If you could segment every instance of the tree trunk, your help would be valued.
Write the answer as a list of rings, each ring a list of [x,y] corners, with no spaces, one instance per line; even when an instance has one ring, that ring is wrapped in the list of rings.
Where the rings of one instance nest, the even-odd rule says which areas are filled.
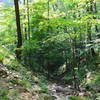
[[[29,6],[29,0],[25,1],[27,2],[27,14],[28,26],[28,37],[30,40],[30,19]]]
[[[16,19],[17,33],[17,43],[16,56],[17,60],[21,60],[21,51],[22,41],[22,37],[21,30],[20,21],[19,8],[18,0],[14,0],[15,10]]]
[[[24,32],[25,36],[24,34],[24,39],[27,40],[27,32],[26,23],[24,23]],[[26,4],[25,0],[24,0],[23,5],[27,5]],[[28,18],[26,17],[28,16],[24,15],[24,19]],[[26,8],[25,11],[23,12],[26,12]]]

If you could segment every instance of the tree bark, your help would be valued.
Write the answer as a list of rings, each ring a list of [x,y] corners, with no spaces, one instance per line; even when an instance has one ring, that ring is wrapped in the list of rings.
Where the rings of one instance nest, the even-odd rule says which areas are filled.
[[[17,43],[16,56],[17,60],[21,60],[21,51],[22,41],[22,37],[21,30],[20,21],[19,8],[18,0],[14,0],[15,10],[16,21],[17,33]]]

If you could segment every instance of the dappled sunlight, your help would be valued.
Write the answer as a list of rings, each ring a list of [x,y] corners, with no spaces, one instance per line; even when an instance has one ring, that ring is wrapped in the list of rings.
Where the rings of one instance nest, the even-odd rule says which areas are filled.
[[[100,0],[0,0],[0,100],[99,100],[100,98],[100,5]]]

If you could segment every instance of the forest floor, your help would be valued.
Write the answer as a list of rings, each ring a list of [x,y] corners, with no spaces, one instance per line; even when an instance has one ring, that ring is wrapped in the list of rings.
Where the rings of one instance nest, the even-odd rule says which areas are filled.
[[[56,82],[50,82],[45,79],[45,76],[44,79],[42,75],[39,75],[39,77],[34,75],[30,75],[30,72],[22,72],[22,73],[15,70],[11,70],[7,69],[4,65],[0,64],[0,100],[72,100],[68,98],[72,96],[78,96],[82,97],[91,95],[92,94],[94,93],[84,91],[84,89],[83,89],[80,91],[75,90],[72,86],[66,84],[66,85],[61,84],[60,79],[59,81],[55,83]],[[84,100],[86,99],[81,99]]]

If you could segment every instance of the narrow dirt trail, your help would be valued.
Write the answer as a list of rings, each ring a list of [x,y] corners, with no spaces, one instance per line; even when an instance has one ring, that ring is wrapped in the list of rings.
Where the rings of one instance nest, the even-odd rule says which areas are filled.
[[[55,100],[69,100],[68,97],[76,95],[75,93],[77,92],[75,90],[70,87],[72,86],[57,85],[59,84],[54,83],[53,84],[49,84],[48,87],[49,90],[51,90],[51,94],[49,94],[55,98]]]
[[[72,96],[78,96],[82,97],[87,96],[91,94],[90,92],[85,92],[84,90],[80,91],[76,90],[72,87],[69,85],[62,85],[54,83],[52,83],[48,85],[48,89],[51,90],[51,94],[49,94],[55,98],[54,100],[70,100],[69,97]]]

